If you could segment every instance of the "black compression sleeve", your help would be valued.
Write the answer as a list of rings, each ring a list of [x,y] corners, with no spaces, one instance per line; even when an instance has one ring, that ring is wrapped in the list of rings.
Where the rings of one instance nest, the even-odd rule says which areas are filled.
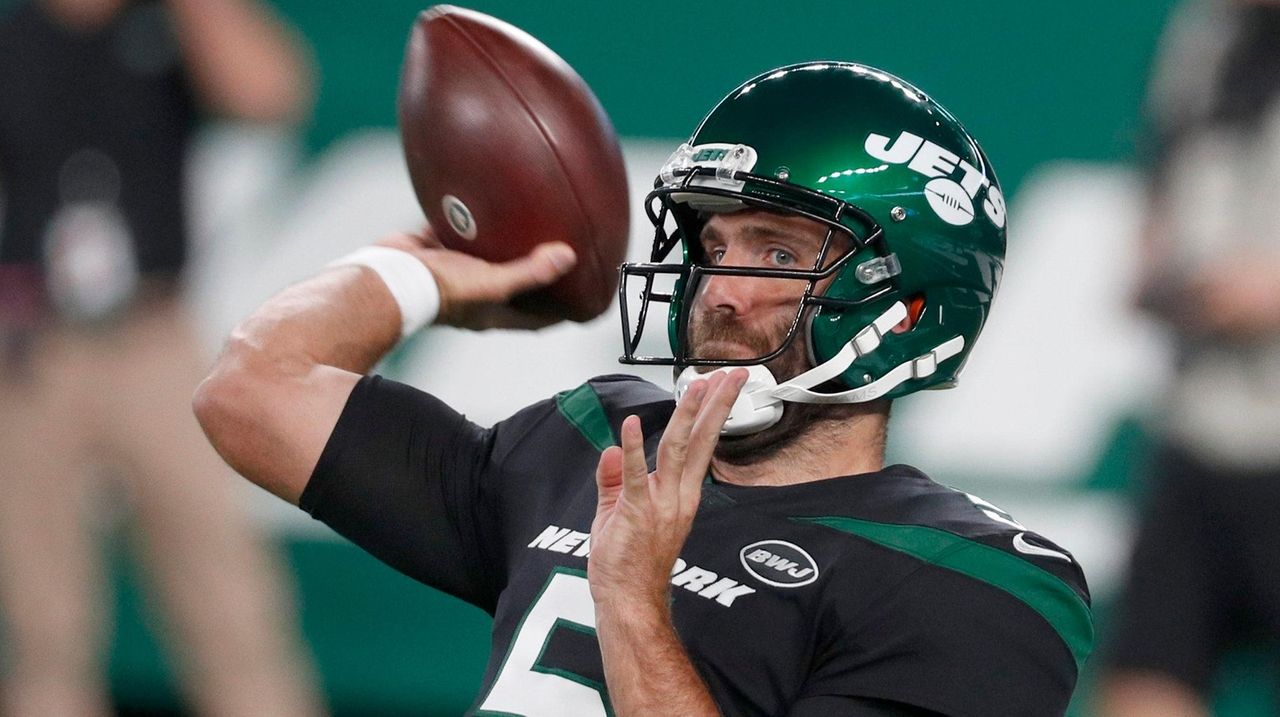
[[[492,441],[490,432],[472,423],[438,399],[405,385],[377,377],[365,377],[356,385],[300,499],[300,507],[387,564],[409,576],[491,611],[501,582],[501,550],[493,550],[496,520],[482,487]]]

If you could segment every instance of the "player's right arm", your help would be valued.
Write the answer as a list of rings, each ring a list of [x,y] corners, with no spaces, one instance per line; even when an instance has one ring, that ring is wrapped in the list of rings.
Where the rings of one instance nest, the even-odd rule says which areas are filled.
[[[348,265],[331,268],[272,297],[233,331],[211,373],[198,387],[193,403],[195,413],[215,449],[239,474],[296,505],[354,386],[401,338],[400,309],[381,278],[369,268]],[[573,251],[565,244],[547,244],[522,259],[497,265],[443,248],[424,237],[397,234],[378,243],[409,252],[431,270],[440,289],[441,306],[436,322],[467,328],[534,327],[552,322],[515,311],[506,304],[515,295],[551,284],[573,267]]]

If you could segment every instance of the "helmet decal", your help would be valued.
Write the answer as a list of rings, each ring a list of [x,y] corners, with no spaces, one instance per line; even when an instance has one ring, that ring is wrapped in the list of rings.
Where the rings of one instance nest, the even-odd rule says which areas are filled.
[[[933,142],[904,130],[890,146],[888,136],[875,133],[868,134],[863,147],[871,157],[892,165],[906,164],[908,169],[934,179],[925,186],[926,198],[938,217],[949,224],[960,226],[968,224],[974,217],[973,201],[981,189],[987,189],[983,207],[987,216],[996,227],[1003,227],[1005,218],[1004,199],[1000,191],[982,171],[955,153]],[[957,170],[963,174],[958,182],[952,178]]]
[[[971,200],[965,193],[960,184],[948,178],[938,177],[929,181],[924,188],[926,198],[930,206],[943,221],[956,226],[963,226],[971,222],[974,217],[974,208]]]
[[[693,145],[684,142],[670,157],[659,172],[660,182],[670,185],[677,183],[680,177],[694,167],[715,170],[692,178],[692,185],[702,187],[718,187],[732,191],[742,191],[745,182],[734,179],[739,172],[750,172],[755,166],[758,156],[755,149],[745,144],[712,143]],[[695,199],[696,195],[682,195],[677,201],[687,201]]]

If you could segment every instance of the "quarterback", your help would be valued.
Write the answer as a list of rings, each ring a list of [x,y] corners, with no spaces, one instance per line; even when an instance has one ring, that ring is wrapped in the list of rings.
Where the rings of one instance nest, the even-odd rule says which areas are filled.
[[[603,376],[519,411],[490,429],[476,425],[429,394],[367,373],[402,336],[429,321],[472,328],[545,324],[508,306],[512,296],[552,283],[576,261],[568,245],[546,244],[518,261],[494,265],[441,247],[430,236],[395,235],[280,293],[237,328],[195,399],[196,412],[215,447],[241,474],[299,506],[395,569],[486,610],[494,617],[491,656],[472,713],[511,715],[1056,715],[1064,712],[1093,637],[1087,586],[1074,557],[985,501],[939,485],[913,467],[883,465],[890,400],[918,390],[951,387],[981,331],[1003,268],[1006,216],[998,180],[980,147],[949,112],[900,78],[862,65],[826,61],[785,67],[754,78],[723,98],[664,166],[645,207],[656,228],[651,263],[623,265],[621,279],[667,318],[671,356],[640,356],[642,320],[632,323],[623,306],[625,362],[673,365],[675,392],[626,375]]]

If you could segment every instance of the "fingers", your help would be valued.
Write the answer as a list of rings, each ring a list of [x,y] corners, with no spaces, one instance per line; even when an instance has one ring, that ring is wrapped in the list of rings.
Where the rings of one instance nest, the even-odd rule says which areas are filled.
[[[525,257],[502,263],[492,263],[465,253],[447,249],[422,249],[416,253],[433,274],[440,292],[440,309],[437,323],[472,329],[503,328],[537,329],[562,321],[563,316],[518,310],[509,305],[510,300],[519,294],[551,284],[566,274],[576,264],[576,256],[570,246],[561,241],[541,245]]]
[[[527,312],[505,305],[492,305],[485,308],[482,324],[474,327],[488,329],[495,328],[533,330],[542,328],[561,322],[562,318],[548,314],[536,314]]]
[[[716,385],[709,387],[707,396],[702,402],[690,432],[684,466],[680,481],[681,505],[695,505],[711,459],[720,436],[720,432],[731,411],[732,407],[749,375],[746,369],[738,368],[722,374],[723,380]]]
[[[679,401],[660,442],[656,459],[659,476],[669,473],[678,476],[683,469],[690,431],[694,423],[700,406],[708,388],[707,380],[700,380],[692,383]]]
[[[598,491],[598,511],[606,509],[615,503],[622,487],[623,463],[623,450],[616,446],[610,446],[603,451],[598,462],[596,474],[596,480]]]
[[[649,504],[647,484],[649,480],[649,473],[645,456],[640,420],[638,416],[630,415],[623,421],[621,433],[622,453],[622,494],[627,501],[632,502],[638,506]]]
[[[658,468],[656,477],[660,494],[686,519],[691,519],[699,502],[702,482],[706,475],[712,455],[719,439],[719,433],[748,375],[744,369],[735,369],[728,372],[719,371],[693,383],[682,397],[664,433],[658,452]]]
[[[560,242],[541,244],[525,257],[494,265],[491,280],[498,299],[507,300],[519,294],[552,284],[571,270],[577,261],[576,255],[570,245]]]
[[[737,398],[749,375],[745,369],[737,368],[719,375],[723,380],[709,387],[707,397],[702,403],[690,431],[690,449],[686,461],[689,466],[702,459],[709,460],[724,424],[728,417]]]
[[[682,397],[665,430],[658,449],[658,471],[660,484],[676,499],[679,485],[688,465],[688,455],[693,428],[706,402],[706,398],[723,383],[726,375],[722,372],[714,372],[707,378],[694,381]]]
[[[652,475],[648,470],[640,421],[637,416],[627,416],[621,427],[621,448],[611,447],[601,454],[596,474],[599,497],[598,512],[622,499],[627,503],[652,513],[660,525],[674,521],[686,530],[697,509],[703,480],[723,425],[748,376],[747,370],[735,369],[728,372],[717,372],[708,378],[694,382],[680,399],[659,444],[656,470]]]

